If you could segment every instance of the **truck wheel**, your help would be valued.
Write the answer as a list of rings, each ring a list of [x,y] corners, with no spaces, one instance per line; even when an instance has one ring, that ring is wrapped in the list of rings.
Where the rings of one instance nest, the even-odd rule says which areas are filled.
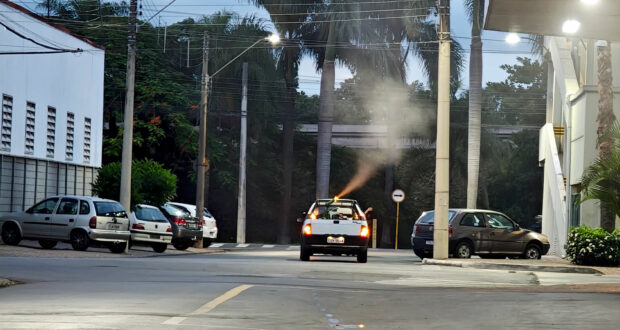
[[[302,246],[300,250],[300,260],[303,261],[309,261],[312,254],[312,253],[309,248]]]
[[[367,261],[367,248],[361,248],[357,255],[357,259],[358,263],[366,263]]]

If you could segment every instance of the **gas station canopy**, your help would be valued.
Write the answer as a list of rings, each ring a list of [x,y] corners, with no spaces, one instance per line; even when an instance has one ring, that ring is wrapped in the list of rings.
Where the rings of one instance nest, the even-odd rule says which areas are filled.
[[[520,33],[538,34],[552,36],[573,36],[582,38],[615,41],[620,41],[620,0],[489,0],[485,24],[485,29],[490,30]],[[563,24],[568,20],[577,20],[581,25],[576,33],[570,34],[563,32]]]

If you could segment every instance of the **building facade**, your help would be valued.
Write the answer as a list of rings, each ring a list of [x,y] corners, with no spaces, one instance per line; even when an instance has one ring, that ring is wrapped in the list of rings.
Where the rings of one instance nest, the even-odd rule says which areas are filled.
[[[74,34],[63,28],[50,23],[20,6],[5,0],[0,0],[0,84],[1,106],[0,167],[0,214],[24,210],[46,196],[57,194],[91,195],[91,185],[101,164],[102,142],[104,63],[104,48]]]

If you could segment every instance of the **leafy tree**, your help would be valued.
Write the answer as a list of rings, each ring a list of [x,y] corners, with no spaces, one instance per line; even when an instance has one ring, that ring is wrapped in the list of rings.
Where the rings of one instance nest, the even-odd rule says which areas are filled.
[[[137,204],[149,204],[157,206],[162,205],[176,196],[176,189],[177,177],[168,170],[164,169],[160,164],[148,159],[134,161],[132,167],[132,191],[131,202],[132,208]],[[100,197],[118,200],[120,196],[120,178],[121,166],[120,162],[114,162],[103,166],[99,173],[97,178],[93,184],[93,192]]]
[[[609,143],[607,154],[603,157],[599,157],[593,164],[588,167],[583,176],[581,181],[583,197],[582,202],[593,199],[597,199],[601,201],[601,206],[606,208],[611,211],[614,217],[620,217],[620,122],[616,121],[601,138]],[[609,228],[604,227],[604,223],[601,223],[601,227],[610,232]]]

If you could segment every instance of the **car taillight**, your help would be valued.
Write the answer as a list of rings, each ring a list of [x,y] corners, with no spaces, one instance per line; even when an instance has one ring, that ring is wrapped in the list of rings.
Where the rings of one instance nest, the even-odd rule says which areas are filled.
[[[172,228],[171,227],[167,227],[166,232],[172,232]]]
[[[414,231],[415,233],[419,233],[421,230],[419,226],[417,225],[414,226]]]
[[[214,228],[217,228],[217,223],[215,220],[214,222],[213,225],[214,223]]]
[[[204,226],[206,222],[204,221],[206,220],[200,220],[199,224],[200,226]]]
[[[141,224],[133,224],[132,227],[132,229],[145,230],[145,227]]]
[[[97,218],[98,217],[94,216],[90,218],[89,223],[89,227],[95,229],[97,224]]]
[[[312,235],[312,231],[311,226],[310,224],[306,224],[303,229],[303,234],[307,236]]]
[[[369,235],[369,228],[366,226],[362,226],[361,229],[360,236],[364,238],[368,237]]]
[[[172,221],[176,224],[180,226],[186,226],[186,221],[184,219],[178,218],[173,218]]]
[[[449,237],[452,237],[453,232],[453,228],[450,224],[449,229]]]

